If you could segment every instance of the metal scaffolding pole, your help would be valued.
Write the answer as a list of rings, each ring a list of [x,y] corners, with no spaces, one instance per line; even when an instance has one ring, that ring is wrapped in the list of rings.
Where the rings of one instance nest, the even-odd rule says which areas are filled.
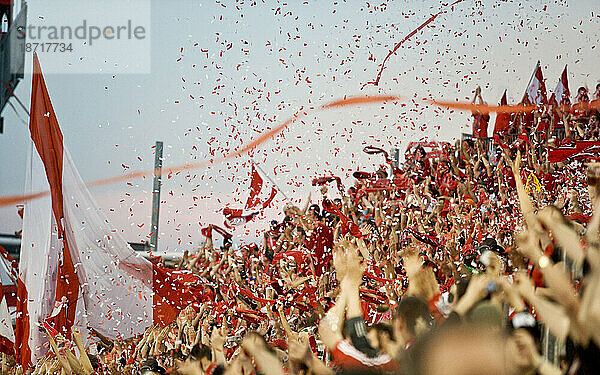
[[[161,172],[163,156],[163,141],[156,141],[155,152],[154,175],[152,197],[152,215],[150,243],[150,250],[155,251],[157,250],[159,215],[160,204],[161,176]]]

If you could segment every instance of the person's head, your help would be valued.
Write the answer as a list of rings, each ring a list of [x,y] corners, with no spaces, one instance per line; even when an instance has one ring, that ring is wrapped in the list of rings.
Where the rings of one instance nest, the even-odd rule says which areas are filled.
[[[473,324],[489,331],[501,332],[503,325],[503,314],[499,307],[489,301],[482,301],[473,307],[468,313],[467,320]]]
[[[289,218],[294,217],[298,209],[297,207],[291,204],[287,204],[283,209],[283,212],[286,218]]]
[[[204,372],[209,367],[212,361],[212,353],[210,347],[203,344],[197,344],[192,347],[189,356],[188,354],[187,360],[191,362],[197,363]]]
[[[600,99],[600,83],[598,83],[595,88],[594,97],[594,99]]]
[[[394,328],[397,334],[401,335],[406,340],[413,339],[417,336],[429,330],[433,325],[433,320],[427,303],[423,298],[415,296],[406,296],[399,302],[394,319]]]
[[[385,344],[395,340],[395,336],[391,325],[384,323],[377,323],[369,327],[367,334],[368,340],[372,347],[378,350],[378,352],[385,352]]]
[[[145,360],[140,368],[140,370],[139,374],[142,375],[157,375],[161,374],[161,375],[166,373],[165,369],[159,365],[156,359],[152,357],[150,357]]]
[[[312,219],[314,220],[318,220],[320,217],[320,206],[317,204],[312,204],[309,208],[308,212],[308,216]]]
[[[415,150],[415,153],[414,153],[417,160],[425,158],[427,154],[423,146],[419,145]]]
[[[451,298],[450,302],[455,303],[463,297],[466,292],[468,286],[471,279],[470,275],[462,277],[461,278],[457,280],[451,288]]]
[[[224,251],[228,251],[232,246],[232,238],[230,237],[225,237],[223,240],[222,250]]]
[[[293,232],[294,233],[293,237],[293,241],[295,245],[302,245],[304,242],[306,238],[306,235],[304,229],[300,227],[296,227]]]
[[[505,346],[506,362],[507,370],[511,373],[519,374],[526,373],[532,370],[536,364],[533,359],[534,353],[539,354],[538,344],[536,343],[535,338],[527,328],[517,328],[507,338]]]
[[[426,374],[431,375],[454,375],[475,374],[502,375],[506,374],[505,355],[505,340],[502,334],[495,332],[491,332],[476,326],[462,325],[445,327],[437,331],[428,333],[418,338],[408,354],[407,373],[414,375]]]
[[[580,87],[577,92],[577,98],[578,102],[589,102],[588,90],[584,87]]]
[[[377,177],[380,179],[386,179],[388,176],[388,174],[385,168],[385,166],[382,166],[376,173]]]

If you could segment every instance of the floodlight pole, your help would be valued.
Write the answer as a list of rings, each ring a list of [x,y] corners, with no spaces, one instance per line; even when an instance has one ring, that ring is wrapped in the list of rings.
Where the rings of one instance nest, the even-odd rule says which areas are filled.
[[[156,141],[155,152],[154,175],[152,197],[152,215],[150,243],[150,251],[157,251],[159,215],[160,204],[161,176],[161,172],[163,156],[163,141]]]

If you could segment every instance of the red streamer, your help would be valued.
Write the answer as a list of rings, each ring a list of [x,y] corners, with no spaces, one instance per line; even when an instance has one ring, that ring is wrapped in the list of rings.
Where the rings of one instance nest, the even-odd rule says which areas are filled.
[[[256,139],[234,151],[220,158],[208,160],[201,162],[186,164],[162,169],[160,174],[165,175],[178,172],[203,168],[232,159],[245,154],[273,138],[297,120],[308,114],[301,109],[290,118],[274,128],[263,133]],[[500,113],[518,113],[531,112],[539,107],[531,105],[505,105],[499,106],[458,102],[453,102],[425,99],[426,102],[437,106],[472,112],[485,113],[495,112]],[[356,96],[339,100],[320,106],[315,110],[320,110],[350,106],[354,106],[362,104],[383,103],[387,101],[397,101],[406,100],[404,96],[380,95],[378,96]],[[98,180],[85,185],[89,187],[101,186],[153,175],[156,170],[151,169],[133,172],[118,176]],[[50,191],[44,191],[23,195],[17,195],[0,197],[0,207],[21,203],[47,195]],[[583,106],[581,110],[600,109],[600,101],[594,101]]]
[[[392,55],[394,55],[401,45],[430,23],[435,20],[438,16],[446,12],[446,9],[455,5],[465,0],[458,0],[444,7],[437,13],[433,15],[429,18],[423,23],[407,35],[399,42],[393,48],[384,59],[375,81],[369,82],[363,85],[361,89],[370,84],[377,86],[379,82],[387,61]]]

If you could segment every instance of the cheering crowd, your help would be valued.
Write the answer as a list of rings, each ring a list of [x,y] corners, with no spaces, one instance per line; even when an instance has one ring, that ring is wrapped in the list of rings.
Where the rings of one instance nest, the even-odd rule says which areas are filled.
[[[551,148],[599,138],[598,112],[577,105],[600,97],[600,84],[591,99],[583,87],[570,111],[546,106],[528,116],[514,116],[501,134],[494,134],[494,139],[474,137],[453,143],[440,143],[435,153],[418,146],[408,151],[403,164],[394,163],[383,149],[367,146],[364,151],[387,162],[374,172],[354,172],[354,184],[346,189],[338,176],[317,177],[312,181],[320,196],[299,207],[289,204],[283,208],[284,219],[271,222],[261,242],[234,248],[232,235],[218,226],[210,226],[201,231],[207,240],[198,251],[186,252],[175,267],[199,302],[187,306],[170,325],[150,327],[142,337],[115,342],[92,330],[96,343],[85,349],[79,331],[68,337],[49,332],[51,350],[37,365],[33,373],[92,374],[275,374],[389,373],[412,374],[593,374],[600,370],[600,260],[598,194],[600,187],[600,166],[576,156],[551,164],[548,159]],[[556,363],[543,356],[541,346],[543,326],[561,343]],[[11,358],[3,357],[3,372],[20,373]],[[474,113],[475,128],[490,118]],[[222,246],[214,246],[213,235],[222,237]]]

